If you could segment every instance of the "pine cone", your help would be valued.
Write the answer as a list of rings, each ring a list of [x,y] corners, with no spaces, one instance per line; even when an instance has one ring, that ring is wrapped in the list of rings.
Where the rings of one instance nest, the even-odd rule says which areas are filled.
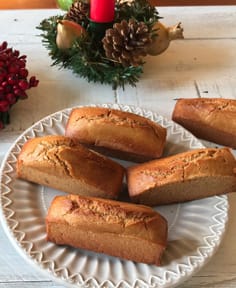
[[[88,21],[89,10],[90,4],[86,2],[80,1],[82,0],[78,0],[74,2],[66,15],[65,19],[73,21],[85,27],[88,24],[89,20]]]
[[[105,36],[102,41],[106,56],[120,63],[125,67],[130,66],[138,66],[143,64],[143,57],[147,55],[146,51],[149,44],[152,42],[151,35],[147,26],[144,22],[136,22],[133,18],[128,21],[122,19],[121,23],[115,23],[112,28],[107,30]]]

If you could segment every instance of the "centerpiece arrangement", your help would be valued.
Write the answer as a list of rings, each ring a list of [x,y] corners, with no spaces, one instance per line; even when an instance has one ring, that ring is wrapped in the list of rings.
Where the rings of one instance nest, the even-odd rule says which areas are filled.
[[[143,72],[144,59],[146,55],[158,55],[167,49],[171,40],[183,38],[183,30],[179,24],[172,27],[166,27],[159,21],[160,17],[156,9],[152,4],[151,0],[84,0],[75,0],[67,12],[63,15],[54,16],[43,20],[37,28],[42,30],[43,43],[46,46],[53,61],[53,65],[59,65],[63,68],[71,69],[76,74],[85,78],[89,81],[112,85],[113,89],[119,87],[123,87],[127,84],[134,86],[138,81],[140,76]]]

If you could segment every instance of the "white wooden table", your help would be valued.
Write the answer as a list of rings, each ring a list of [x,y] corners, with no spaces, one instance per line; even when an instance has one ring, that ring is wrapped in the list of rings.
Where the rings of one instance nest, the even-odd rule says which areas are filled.
[[[36,75],[40,80],[39,87],[29,90],[29,98],[25,101],[20,101],[13,107],[11,123],[5,130],[0,131],[0,163],[7,150],[16,138],[28,127],[45,116],[67,107],[93,103],[119,103],[139,106],[150,109],[170,118],[175,103],[175,99],[181,97],[215,97],[236,98],[236,6],[228,6],[206,7],[183,7],[159,8],[160,15],[164,17],[162,22],[171,25],[181,21],[185,31],[185,40],[173,42],[166,52],[158,57],[148,58],[145,66],[144,73],[136,88],[127,87],[123,90],[112,91],[111,87],[88,83],[84,80],[75,76],[69,71],[59,70],[55,67],[51,67],[51,61],[41,43],[41,38],[36,36],[40,31],[35,28],[43,18],[57,14],[58,10],[22,10],[0,11],[0,43],[4,40],[8,41],[10,45],[27,55],[27,65],[32,75]],[[186,282],[178,287],[181,288],[193,287],[223,288],[236,287],[236,219],[235,215],[236,207],[236,195],[232,193],[229,197],[229,221],[227,231],[220,247],[215,255],[204,268]],[[42,287],[63,287],[32,267],[24,260],[18,254],[5,235],[0,222],[0,288],[21,287]]]

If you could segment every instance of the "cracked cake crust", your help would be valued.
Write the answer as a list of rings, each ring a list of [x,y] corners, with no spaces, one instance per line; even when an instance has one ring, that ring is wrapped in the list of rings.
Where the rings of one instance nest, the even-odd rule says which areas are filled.
[[[142,116],[137,115],[133,113],[108,108],[96,107],[82,107],[73,109],[69,117],[68,123],[67,123],[65,135],[75,139],[92,149],[113,157],[138,162],[143,162],[149,160],[158,158],[162,156],[166,140],[166,129],[158,124]]]
[[[17,176],[23,179],[60,190],[72,194],[78,194],[117,199],[120,190],[121,192],[124,173],[124,168],[119,164],[106,157],[88,149],[70,138],[63,136],[51,135],[30,139],[25,143],[19,155],[17,162]]]

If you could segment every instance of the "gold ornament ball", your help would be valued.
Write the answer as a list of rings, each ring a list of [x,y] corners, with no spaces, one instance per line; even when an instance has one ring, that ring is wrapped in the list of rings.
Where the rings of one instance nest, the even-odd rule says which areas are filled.
[[[183,33],[183,29],[181,26],[181,22],[176,25],[170,27],[166,27],[164,24],[159,21],[154,24],[153,29],[157,35],[149,46],[147,52],[150,55],[155,56],[160,54],[164,52],[169,46],[171,41],[178,39],[182,39],[184,38]]]

